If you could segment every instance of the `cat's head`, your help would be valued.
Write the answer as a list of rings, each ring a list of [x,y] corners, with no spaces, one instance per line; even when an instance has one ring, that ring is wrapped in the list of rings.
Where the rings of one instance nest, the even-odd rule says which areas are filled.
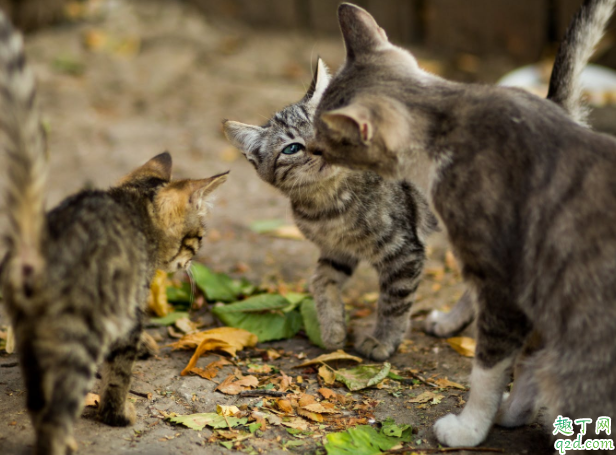
[[[171,180],[172,159],[169,153],[165,152],[153,158],[120,181],[119,187],[144,194],[148,205],[147,209],[155,231],[157,251],[157,267],[170,272],[188,268],[192,259],[197,253],[206,234],[206,218],[211,207],[212,192],[226,180],[228,172],[203,179],[194,179]]]
[[[420,69],[415,58],[408,52],[390,43],[385,33],[366,10],[344,2],[339,8],[338,16],[346,50],[346,59],[342,68],[331,81],[321,100],[315,115],[315,139],[310,148],[330,163],[358,169],[370,169],[389,177],[398,175],[398,167],[402,151],[407,152],[409,145],[421,140],[409,126],[408,112],[400,99],[400,89],[422,92],[434,77]]]
[[[264,126],[251,125],[227,120],[223,122],[224,133],[229,141],[244,154],[247,159],[255,168],[260,178],[287,193],[307,185],[318,183],[334,174],[338,171],[327,165],[321,157],[306,152],[307,146],[312,140],[314,132],[313,119],[316,108],[330,80],[327,68],[321,59],[318,59],[312,82],[305,96],[298,102],[286,107],[272,116]]]

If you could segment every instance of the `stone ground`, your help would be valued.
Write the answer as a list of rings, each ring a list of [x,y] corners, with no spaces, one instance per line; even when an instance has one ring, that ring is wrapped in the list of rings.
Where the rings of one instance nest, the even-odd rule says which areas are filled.
[[[308,242],[257,235],[248,228],[251,222],[267,219],[291,220],[287,202],[277,192],[259,180],[250,165],[224,141],[219,122],[226,118],[261,124],[278,108],[300,99],[311,80],[311,65],[319,54],[333,69],[343,60],[342,45],[338,37],[317,37],[299,33],[279,33],[249,30],[237,24],[220,23],[177,1],[99,1],[100,11],[79,22],[47,29],[27,37],[28,56],[40,82],[40,98],[50,137],[51,173],[48,198],[50,206],[85,186],[108,186],[128,171],[165,149],[173,153],[175,177],[204,177],[230,169],[230,177],[219,196],[212,216],[210,235],[199,259],[212,268],[259,283],[283,281],[294,283],[309,278],[318,250]],[[159,410],[181,414],[215,411],[217,404],[241,404],[252,399],[232,397],[213,391],[215,384],[199,377],[178,376],[191,354],[163,347],[158,357],[137,363],[132,389],[153,393],[153,402],[136,396],[138,423],[132,428],[110,428],[93,420],[93,410],[86,410],[75,431],[81,454],[172,454],[223,453],[229,450],[204,442],[212,434],[173,426],[161,420]],[[17,357],[0,352],[0,454],[28,454],[34,438],[25,408],[24,387],[19,369],[11,366]],[[377,421],[391,416],[399,423],[412,424],[423,447],[438,447],[430,429],[435,419],[451,411],[459,412],[468,392],[447,392],[441,403],[421,410],[407,400],[428,389],[420,384],[395,396],[386,390],[371,390],[360,395],[383,401],[374,409]],[[407,349],[391,358],[394,367],[417,369],[426,376],[437,375],[467,385],[472,361],[454,352],[444,340],[432,338],[415,328],[408,333]],[[441,235],[432,239],[430,271],[420,290],[414,318],[420,320],[428,308],[447,308],[462,294],[463,287],[453,272],[440,276],[447,246]],[[421,49],[415,49],[427,66],[452,78],[492,82],[514,66],[505,57],[484,62],[465,57],[451,64]],[[494,429],[482,447],[499,448],[510,454],[545,454],[553,452],[539,423],[513,430]],[[287,354],[275,363],[290,375],[300,353],[310,358],[323,353],[300,336],[290,340],[266,344],[261,348],[282,348]],[[375,274],[367,267],[361,267],[344,292],[349,305],[367,308],[361,297],[377,290]],[[264,453],[282,453],[282,444],[271,442],[278,436],[287,441],[290,437],[284,430],[271,429],[253,445]],[[371,323],[369,317],[352,320],[355,333]],[[8,322],[0,315],[0,326]]]

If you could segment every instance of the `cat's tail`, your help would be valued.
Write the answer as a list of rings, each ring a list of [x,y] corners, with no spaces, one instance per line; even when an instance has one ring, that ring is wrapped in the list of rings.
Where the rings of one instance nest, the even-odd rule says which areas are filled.
[[[40,119],[37,105],[35,79],[25,60],[23,38],[13,27],[4,14],[0,13],[0,151],[3,155],[0,160],[5,162],[6,180],[2,186],[6,196],[5,201],[8,226],[3,239],[8,250],[8,261],[7,265],[10,285],[24,290],[26,294],[44,270],[44,261],[41,249],[45,223],[44,202],[44,190],[47,173],[46,138]]]
[[[550,79],[549,90],[547,98],[562,106],[576,122],[586,125],[588,110],[581,100],[582,88],[580,80],[582,71],[588,62],[596,46],[604,34],[606,26],[612,14],[616,0],[585,0],[583,4],[574,17],[569,26],[558,50]]]

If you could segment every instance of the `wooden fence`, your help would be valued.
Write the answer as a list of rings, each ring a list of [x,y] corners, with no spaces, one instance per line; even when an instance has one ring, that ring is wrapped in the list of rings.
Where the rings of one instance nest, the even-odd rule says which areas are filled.
[[[583,0],[357,0],[354,2],[370,11],[385,30],[392,41],[403,44],[421,44],[444,53],[469,53],[480,56],[505,54],[522,62],[537,60],[561,38],[572,16]],[[336,14],[338,0],[190,0],[210,15],[238,20],[254,26],[281,29],[302,29],[317,33],[338,33]],[[610,52],[607,61],[616,63],[616,52]]]

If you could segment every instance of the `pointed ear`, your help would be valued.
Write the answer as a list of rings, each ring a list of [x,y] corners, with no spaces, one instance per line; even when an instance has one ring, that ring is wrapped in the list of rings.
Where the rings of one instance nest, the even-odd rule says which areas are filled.
[[[374,127],[370,109],[360,103],[356,102],[342,108],[323,113],[320,117],[330,131],[340,138],[344,138],[353,142],[360,141],[366,145],[370,143],[374,134]]]
[[[303,100],[316,108],[321,98],[331,79],[328,68],[327,67],[321,58],[318,58],[312,82]]]
[[[226,137],[229,142],[246,156],[246,158],[256,166],[260,161],[260,159],[255,159],[253,155],[258,153],[264,128],[258,126],[250,125],[234,121],[224,120],[223,123],[223,130]]]
[[[347,53],[347,58],[352,59],[363,53],[369,53],[389,44],[387,36],[384,30],[380,28],[373,17],[365,10],[349,3],[342,3],[338,9],[338,18]]]
[[[120,184],[125,184],[132,181],[148,179],[149,178],[158,178],[167,182],[171,179],[172,160],[171,156],[168,152],[164,152],[151,159],[140,167],[134,170],[128,175],[121,179]]]
[[[189,203],[198,212],[202,214],[206,214],[209,207],[207,201],[211,194],[216,189],[226,181],[229,173],[229,171],[204,179],[190,181],[190,190]]]

